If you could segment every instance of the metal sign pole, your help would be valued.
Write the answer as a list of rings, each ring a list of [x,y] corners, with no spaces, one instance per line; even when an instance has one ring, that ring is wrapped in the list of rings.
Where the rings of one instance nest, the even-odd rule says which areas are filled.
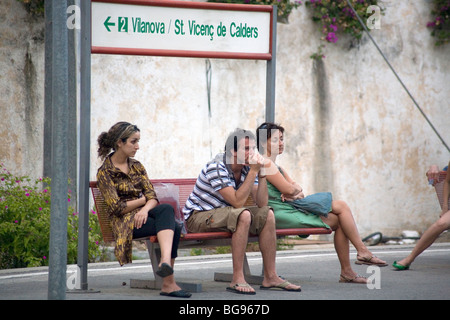
[[[275,95],[276,73],[276,48],[277,26],[277,6],[273,6],[272,19],[272,36],[271,49],[272,59],[267,61],[266,80],[266,122],[275,122]]]
[[[63,0],[51,1],[51,9],[52,13],[50,18],[52,22],[52,66],[51,87],[47,88],[52,91],[52,121],[51,190],[51,213],[50,228],[48,292],[48,298],[58,300],[65,299],[66,291],[67,245],[67,231],[68,209],[67,193],[68,189],[68,122],[68,35],[66,21],[67,0]]]
[[[91,109],[91,0],[81,0],[80,4],[81,12],[81,30],[80,43],[81,47],[80,62],[80,144],[79,181],[79,203],[78,258],[77,262],[78,270],[77,289],[88,290],[87,271],[88,255],[89,211],[89,183],[90,161],[90,131]]]

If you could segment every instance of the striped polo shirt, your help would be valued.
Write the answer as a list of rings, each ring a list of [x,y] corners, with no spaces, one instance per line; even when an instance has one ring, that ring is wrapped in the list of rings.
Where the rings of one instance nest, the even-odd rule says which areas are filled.
[[[237,184],[232,173],[230,168],[222,161],[214,161],[208,162],[199,175],[193,190],[187,200],[183,210],[182,210],[186,220],[189,218],[193,211],[206,211],[218,208],[232,206],[228,203],[227,203],[219,192],[220,189],[231,186],[232,186],[236,191],[245,180],[250,169],[248,166],[244,166],[241,172],[241,179]],[[254,184],[258,185],[258,178],[256,177]],[[217,160],[220,157],[216,157]]]

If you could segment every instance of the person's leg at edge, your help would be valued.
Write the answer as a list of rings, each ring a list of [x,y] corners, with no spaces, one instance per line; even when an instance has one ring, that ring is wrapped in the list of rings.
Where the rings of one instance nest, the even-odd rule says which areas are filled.
[[[280,284],[285,281],[278,276],[276,270],[276,238],[275,217],[272,208],[268,213],[266,221],[262,230],[259,236],[259,244],[263,260],[264,270],[264,279],[262,285],[265,287],[275,286]],[[292,290],[296,290],[301,287],[290,283],[285,289]]]
[[[418,256],[425,250],[434,243],[434,242],[442,232],[450,228],[450,211],[447,211],[434,223],[426,230],[418,241],[413,249],[409,255],[405,258],[397,262],[400,266],[409,267]]]

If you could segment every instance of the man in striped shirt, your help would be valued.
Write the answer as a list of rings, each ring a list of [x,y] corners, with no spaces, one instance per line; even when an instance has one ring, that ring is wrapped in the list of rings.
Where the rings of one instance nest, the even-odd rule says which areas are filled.
[[[208,162],[204,169],[200,173],[193,191],[187,200],[183,211],[189,232],[206,232],[227,230],[233,233],[232,240],[233,276],[232,282],[228,290],[236,293],[247,294],[255,294],[255,290],[246,283],[243,270],[244,259],[249,233],[259,236],[259,242],[264,264],[264,279],[261,288],[280,288],[290,291],[300,291],[300,287],[290,283],[278,277],[275,268],[276,243],[275,220],[273,210],[267,206],[268,200],[267,186],[265,176],[260,174],[264,167],[264,158],[257,152],[255,137],[252,132],[237,128],[227,139],[225,146],[225,153],[217,156],[213,161]],[[250,193],[257,206],[244,207]]]

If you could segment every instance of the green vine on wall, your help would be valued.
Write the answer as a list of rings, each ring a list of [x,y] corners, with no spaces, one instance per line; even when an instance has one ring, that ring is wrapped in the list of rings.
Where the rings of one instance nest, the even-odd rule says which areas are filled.
[[[310,56],[313,59],[319,59],[326,58],[323,51],[327,44],[332,44],[337,43],[342,34],[348,34],[357,40],[361,39],[364,29],[354,12],[348,4],[346,0],[310,0],[305,2],[306,7],[312,11],[312,20],[318,24],[322,35],[320,40],[324,42],[318,46],[318,50]],[[363,22],[368,22],[368,19],[380,19],[379,15],[384,11],[378,5],[378,0],[349,0],[356,12]]]

